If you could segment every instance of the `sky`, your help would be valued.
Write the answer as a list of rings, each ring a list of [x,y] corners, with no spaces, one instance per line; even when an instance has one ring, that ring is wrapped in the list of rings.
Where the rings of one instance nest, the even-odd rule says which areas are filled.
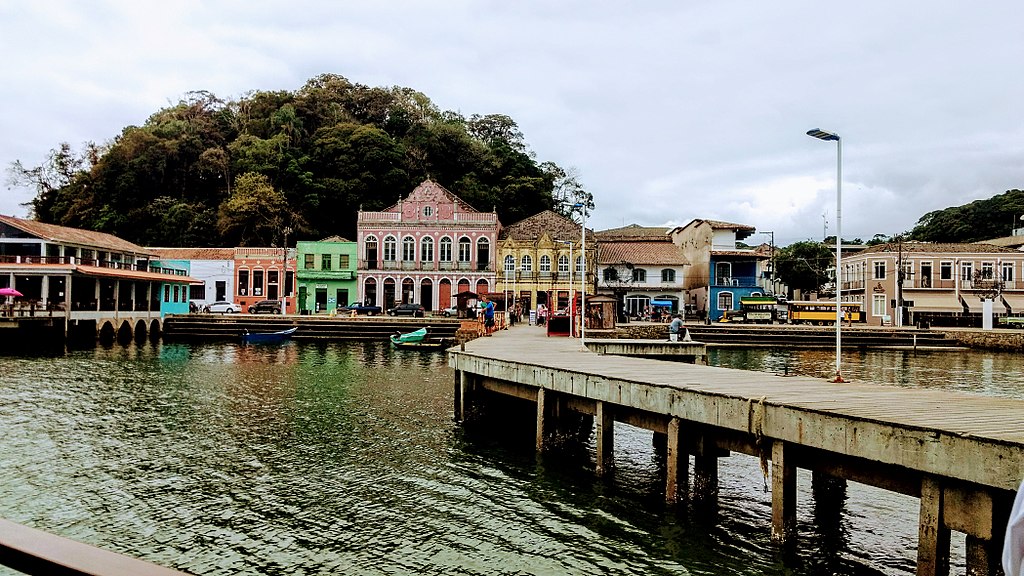
[[[790,1],[518,1],[271,2],[262,0],[150,1],[0,0],[0,165],[3,169],[0,213],[24,217],[34,190],[10,185],[7,172],[13,161],[36,167],[61,143],[105,142],[193,91],[206,90],[223,99],[237,99],[254,90],[299,90],[308,79],[330,72],[368,86],[404,86],[424,93],[440,108],[468,115],[503,114],[514,118],[538,162],[551,161],[574,172],[596,203],[586,227],[601,230],[625,225],[676,226],[698,217],[750,225],[762,233],[747,240],[781,245],[835,234],[839,223],[846,240],[908,232],[923,214],[1024,187],[1024,12],[1014,0],[965,3],[949,0],[832,2]],[[841,136],[841,208],[837,211],[838,145],[806,136],[815,127]]]

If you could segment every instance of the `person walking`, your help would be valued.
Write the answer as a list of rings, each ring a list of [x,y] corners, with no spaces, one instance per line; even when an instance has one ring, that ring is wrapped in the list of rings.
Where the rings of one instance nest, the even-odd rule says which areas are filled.
[[[484,314],[485,334],[489,336],[492,331],[494,326],[494,304],[486,297],[484,297]]]
[[[683,322],[680,314],[676,313],[674,316],[669,326],[669,342],[678,342],[680,333],[683,331]]]

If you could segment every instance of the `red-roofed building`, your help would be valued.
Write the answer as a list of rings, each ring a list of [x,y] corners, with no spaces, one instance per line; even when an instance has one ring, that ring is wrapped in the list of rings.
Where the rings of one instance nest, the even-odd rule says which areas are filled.
[[[685,270],[689,263],[678,245],[672,243],[668,228],[658,227],[642,227],[635,224],[625,227],[595,232],[598,245],[598,290],[616,296],[621,322],[623,313],[633,318],[649,317],[651,313],[666,318],[671,314],[687,310],[688,297],[684,282]]]

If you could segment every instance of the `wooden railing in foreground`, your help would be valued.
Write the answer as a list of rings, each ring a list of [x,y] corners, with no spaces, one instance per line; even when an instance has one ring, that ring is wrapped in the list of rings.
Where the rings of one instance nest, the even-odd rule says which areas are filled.
[[[0,518],[0,564],[29,575],[86,576],[188,576],[183,572],[177,571],[28,527]]]

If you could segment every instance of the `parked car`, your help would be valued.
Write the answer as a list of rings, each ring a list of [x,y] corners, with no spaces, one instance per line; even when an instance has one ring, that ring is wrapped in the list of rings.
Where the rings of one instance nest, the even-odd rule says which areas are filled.
[[[240,313],[242,310],[241,306],[232,302],[218,301],[204,306],[203,311],[206,313],[219,313],[223,314],[236,313]]]
[[[248,307],[248,312],[251,314],[267,313],[274,314],[281,313],[281,300],[261,300]]]
[[[425,313],[425,309],[421,304],[407,303],[402,303],[388,310],[388,314],[391,316],[407,315],[417,317],[424,317]]]
[[[356,302],[354,302],[349,305],[337,309],[341,312],[354,312],[357,314],[364,314],[372,316],[382,313],[382,309],[380,306],[370,305],[366,305]]]
[[[441,312],[444,317],[458,316],[458,306],[449,306],[451,307],[444,308]]]

